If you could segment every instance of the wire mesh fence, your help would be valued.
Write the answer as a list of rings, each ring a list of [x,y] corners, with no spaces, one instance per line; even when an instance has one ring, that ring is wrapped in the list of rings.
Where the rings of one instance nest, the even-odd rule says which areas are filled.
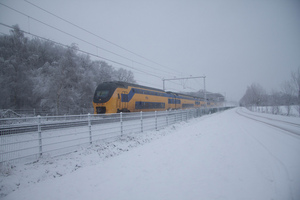
[[[173,124],[183,121],[187,121],[192,118],[199,117],[206,114],[228,109],[224,107],[222,108],[196,109],[186,110],[176,110],[168,111],[131,113],[103,114],[93,115],[95,114],[77,115],[52,116],[0,119],[0,166],[6,163],[23,162],[32,162],[37,160],[41,157],[50,156],[55,156],[68,153],[74,151],[81,145],[89,145],[97,141],[133,133],[142,133],[151,130],[158,130]]]
[[[39,115],[42,116],[46,116],[65,115],[77,115],[90,112],[93,112],[93,108],[82,108],[82,110],[73,111],[69,110],[68,112],[60,113],[59,111],[59,113],[54,110],[48,110],[36,109],[32,108],[34,109],[0,109],[0,118],[13,118],[20,117],[24,118],[29,117],[35,117]]]

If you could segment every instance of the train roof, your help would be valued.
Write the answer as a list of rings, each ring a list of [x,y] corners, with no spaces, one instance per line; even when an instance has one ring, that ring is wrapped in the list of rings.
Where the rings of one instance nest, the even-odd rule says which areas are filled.
[[[113,84],[119,87],[127,88],[129,86],[134,87],[138,87],[148,89],[154,90],[162,92],[166,92],[165,91],[160,89],[149,87],[136,84],[132,83],[130,83],[119,81],[111,81],[109,82],[105,82],[103,83],[109,84]]]
[[[128,88],[128,86],[135,87],[137,87],[147,89],[153,90],[166,93],[168,94],[172,94],[178,96],[183,96],[193,98],[199,99],[203,99],[204,101],[204,98],[196,96],[180,93],[178,93],[170,91],[166,91],[159,89],[146,86],[144,86],[137,84],[131,83],[120,81],[111,81],[109,82],[103,82],[106,84],[110,84],[114,85],[118,87]]]
[[[172,94],[173,94],[177,96],[184,96],[193,98],[202,99],[204,100],[204,98],[197,96],[190,95],[182,93],[178,93],[170,91],[168,91],[165,93]]]

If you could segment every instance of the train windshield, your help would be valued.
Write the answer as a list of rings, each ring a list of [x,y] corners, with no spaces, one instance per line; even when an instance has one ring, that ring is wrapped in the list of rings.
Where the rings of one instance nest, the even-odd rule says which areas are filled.
[[[102,99],[108,97],[109,91],[110,90],[98,90],[100,91],[96,91],[95,98],[98,99]]]

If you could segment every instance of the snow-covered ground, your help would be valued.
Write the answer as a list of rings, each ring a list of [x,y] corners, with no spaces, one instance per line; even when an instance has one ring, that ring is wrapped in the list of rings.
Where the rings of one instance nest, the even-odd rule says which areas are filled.
[[[171,126],[159,131],[151,131],[119,137],[112,141],[103,141],[88,147],[83,147],[76,152],[55,158],[45,157],[38,162],[24,165],[20,164],[15,166],[2,166],[1,173],[0,187],[2,198],[6,200],[15,199],[42,200],[53,199],[105,199],[131,199],[168,199],[172,200],[181,199],[272,199],[300,199],[300,137],[290,134],[268,125],[241,116],[236,112],[242,108],[238,108],[194,119]],[[286,120],[291,120],[300,122],[299,118],[276,116]],[[250,112],[244,108],[242,112]]]
[[[299,106],[295,105],[291,105],[293,106],[256,106],[250,107],[250,110],[254,112],[258,112],[272,114],[279,115],[283,115],[296,117],[300,117],[300,111]],[[288,113],[288,109],[290,109],[289,111]]]

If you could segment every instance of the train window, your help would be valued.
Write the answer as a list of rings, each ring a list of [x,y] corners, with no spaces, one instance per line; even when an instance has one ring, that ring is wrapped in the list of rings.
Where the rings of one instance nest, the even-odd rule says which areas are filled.
[[[138,109],[148,109],[161,108],[165,108],[165,103],[155,102],[136,102],[135,104],[135,108]]]
[[[109,92],[108,90],[100,90],[96,92],[96,97],[97,99],[106,98],[108,96]]]

